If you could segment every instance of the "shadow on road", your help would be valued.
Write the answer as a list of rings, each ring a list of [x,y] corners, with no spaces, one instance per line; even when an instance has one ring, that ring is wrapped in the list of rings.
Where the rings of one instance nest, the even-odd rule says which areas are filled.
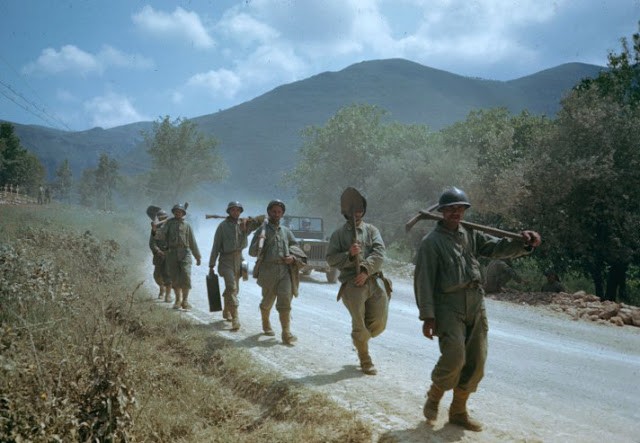
[[[356,365],[344,365],[342,369],[334,373],[318,374],[311,375],[295,379],[290,379],[290,381],[307,385],[321,386],[347,379],[364,377],[364,374],[360,371]]]
[[[381,435],[377,442],[382,443],[401,442],[405,443],[442,442],[460,442],[464,435],[464,430],[457,426],[446,423],[441,429],[434,430],[433,426],[422,420],[416,427],[409,429],[388,431]]]
[[[275,337],[271,336],[266,336],[262,333],[258,333],[247,337],[244,339],[237,342],[236,346],[245,348],[256,347],[261,347],[265,348],[268,347],[272,347],[283,343]]]

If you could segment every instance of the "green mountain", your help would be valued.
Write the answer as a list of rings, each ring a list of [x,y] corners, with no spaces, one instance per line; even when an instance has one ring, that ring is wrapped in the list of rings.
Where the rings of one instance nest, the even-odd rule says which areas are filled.
[[[583,78],[596,76],[604,67],[577,63],[566,64],[511,81],[498,81],[465,77],[400,59],[359,62],[337,72],[325,72],[303,80],[280,86],[256,98],[226,110],[194,118],[201,131],[218,139],[221,152],[231,171],[228,183],[220,188],[232,185],[268,197],[275,195],[286,196],[290,193],[278,187],[281,174],[295,165],[297,152],[302,142],[299,131],[310,125],[322,125],[342,107],[351,104],[373,104],[387,110],[389,120],[426,125],[437,130],[464,119],[471,110],[505,107],[514,113],[526,110],[534,114],[555,115],[559,108],[561,98]],[[96,166],[100,153],[105,152],[117,159],[126,173],[145,171],[149,160],[141,143],[141,132],[150,130],[152,122],[140,122],[106,130],[99,128],[78,132],[68,132],[37,126],[15,124],[16,132],[25,147],[36,154],[46,165],[51,174],[64,158],[68,158],[77,178],[84,168]]]

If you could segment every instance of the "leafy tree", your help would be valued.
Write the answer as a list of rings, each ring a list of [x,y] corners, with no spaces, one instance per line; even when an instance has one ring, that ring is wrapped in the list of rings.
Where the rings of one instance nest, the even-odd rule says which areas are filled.
[[[88,168],[83,170],[81,177],[77,184],[78,188],[79,202],[82,206],[89,207],[89,208],[94,206],[96,199],[95,200],[96,194],[95,183],[96,179],[95,176],[96,170],[92,168]]]
[[[339,215],[339,198],[345,187],[352,186],[367,195],[367,178],[377,172],[382,154],[386,148],[384,137],[384,128],[381,122],[384,111],[372,105],[350,105],[341,109],[322,127],[311,126],[302,130],[303,144],[299,152],[299,161],[295,168],[284,176],[283,182],[294,187],[298,200],[306,207],[313,208],[326,217]]]
[[[637,93],[640,77],[636,67],[640,49],[637,33],[634,37],[634,55],[624,43],[622,54],[609,54],[609,69],[593,81],[582,82],[564,101],[553,130],[540,139],[540,155],[530,173],[530,197],[527,202],[527,212],[534,215],[546,238],[542,252],[547,254],[550,261],[568,267],[575,266],[593,279],[597,296],[610,300],[627,301],[626,275],[630,265],[638,264],[640,247],[640,214],[637,209],[640,198],[640,138],[637,131],[640,126],[640,110]]]
[[[28,152],[25,148],[21,146],[20,141],[14,131],[13,125],[9,123],[0,123],[0,183],[11,183],[25,187],[28,191],[33,192],[44,179],[45,173],[44,167],[35,155]]]
[[[186,119],[178,119],[172,122],[168,116],[155,123],[152,133],[144,133],[147,149],[152,159],[152,167],[150,172],[148,193],[151,197],[160,201],[177,202],[180,196],[191,191],[198,185],[204,182],[217,182],[223,180],[228,174],[228,169],[222,158],[217,151],[217,141],[213,138],[207,137],[198,131],[195,123]]]
[[[69,162],[69,160],[65,158],[61,165],[57,168],[56,173],[56,180],[54,184],[57,191],[61,199],[68,201],[73,184],[73,176],[71,168]]]
[[[110,159],[108,155],[103,153],[100,157],[98,165],[95,171],[95,185],[96,203],[98,208],[104,210],[113,210],[113,195],[116,187],[118,176],[118,164],[116,160]]]

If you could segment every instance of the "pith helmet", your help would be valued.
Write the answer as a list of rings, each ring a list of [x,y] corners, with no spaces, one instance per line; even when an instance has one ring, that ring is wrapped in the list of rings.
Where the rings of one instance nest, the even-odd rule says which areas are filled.
[[[460,189],[456,187],[452,187],[445,190],[441,195],[439,199],[438,205],[436,209],[441,212],[444,207],[456,205],[461,205],[469,208],[471,205],[467,196],[465,192]]]
[[[226,211],[229,215],[231,209],[235,207],[235,208],[239,208],[241,213],[243,212],[243,208],[242,204],[238,201],[231,201],[230,203],[229,201]]]
[[[180,204],[175,204],[172,208],[172,213],[174,213],[177,211],[182,211],[186,216],[186,209],[184,205]]]
[[[271,201],[270,201],[267,207],[267,213],[273,206],[277,206],[276,205],[281,207],[283,211],[283,214],[286,210],[285,203],[278,199],[276,199]]]

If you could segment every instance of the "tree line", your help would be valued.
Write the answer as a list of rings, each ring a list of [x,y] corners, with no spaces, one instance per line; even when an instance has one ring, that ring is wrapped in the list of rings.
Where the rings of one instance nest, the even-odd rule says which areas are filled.
[[[623,37],[621,54],[610,53],[608,67],[596,78],[582,81],[561,101],[561,109],[555,119],[527,114],[512,115],[505,109],[471,111],[466,119],[439,131],[432,131],[424,125],[406,125],[385,121],[385,110],[366,104],[355,104],[339,110],[325,125],[304,129],[299,164],[283,178],[285,184],[294,188],[299,201],[309,209],[314,208],[329,217],[335,217],[338,196],[346,186],[355,186],[371,199],[367,217],[380,227],[391,250],[408,253],[425,232],[404,233],[404,222],[436,200],[444,187],[455,185],[465,190],[472,199],[471,220],[509,230],[534,229],[542,233],[545,241],[535,256],[542,266],[552,265],[560,271],[575,270],[592,279],[597,296],[607,300],[628,301],[628,275],[638,276],[640,267],[640,79],[640,34],[635,33],[631,45]]]

